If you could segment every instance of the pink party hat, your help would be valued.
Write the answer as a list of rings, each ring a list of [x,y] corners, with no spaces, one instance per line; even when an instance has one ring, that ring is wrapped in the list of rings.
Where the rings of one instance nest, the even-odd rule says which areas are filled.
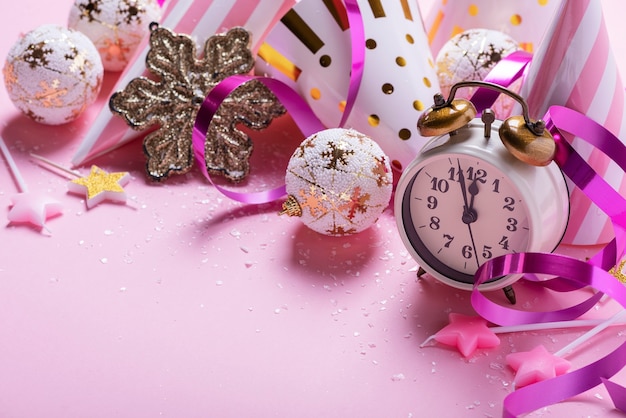
[[[294,4],[296,0],[170,0],[165,3],[165,12],[160,25],[178,33],[191,34],[200,44],[214,34],[224,32],[235,26],[242,26],[250,32],[252,41],[251,50],[256,53],[266,35],[280,17]],[[72,159],[72,164],[76,166],[81,165],[126,143],[146,133],[131,130],[122,119],[112,114],[105,102],[96,114],[92,125],[85,135]],[[120,77],[112,91],[120,91],[133,79],[146,73],[145,62],[149,47],[148,41],[146,37]]]
[[[529,66],[520,94],[526,98],[533,118],[541,118],[551,105],[562,105],[580,112],[604,126],[623,141],[626,136],[626,109],[624,101],[624,89],[609,42],[600,0],[564,0],[561,5],[553,22]],[[613,236],[612,226],[607,216],[583,194],[580,189],[570,187],[571,216],[563,243],[579,245],[594,245],[608,242]],[[626,196],[626,179],[622,170],[605,155],[579,140],[574,140],[574,146],[595,170],[622,195]]]

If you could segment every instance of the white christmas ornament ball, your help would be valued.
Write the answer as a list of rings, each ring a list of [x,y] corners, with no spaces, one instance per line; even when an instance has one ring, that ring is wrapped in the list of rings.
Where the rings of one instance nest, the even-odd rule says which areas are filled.
[[[338,236],[348,235],[360,232],[374,224],[389,203],[392,191],[392,174],[389,160],[377,143],[367,136],[352,129],[333,128],[319,132],[304,140],[296,150],[289,161],[286,174],[286,187],[289,198],[284,205],[284,213],[300,216],[303,223],[312,229],[325,235]]]
[[[496,30],[476,28],[467,30],[458,34],[445,43],[436,57],[436,70],[442,94],[447,98],[451,87],[456,83],[463,81],[482,81],[501,60],[510,54],[521,49],[519,44],[512,38],[506,34]],[[500,119],[505,119],[510,111],[514,101],[506,96],[501,96],[492,108]],[[470,99],[477,88],[472,87],[457,90],[456,98]],[[519,85],[510,87],[514,90],[519,89]]]
[[[98,53],[91,41],[82,33],[56,25],[43,25],[31,31],[19,39],[8,52],[3,70],[5,86],[12,101],[21,111],[37,122],[52,125],[67,123],[77,118],[90,105],[95,101],[101,88],[103,76],[103,67]]]
[[[105,70],[110,71],[120,71],[124,69],[133,55],[142,39],[149,33],[150,22],[159,22],[161,15],[161,8],[155,0],[75,0],[70,12],[67,26],[80,31],[90,38],[99,51]]]

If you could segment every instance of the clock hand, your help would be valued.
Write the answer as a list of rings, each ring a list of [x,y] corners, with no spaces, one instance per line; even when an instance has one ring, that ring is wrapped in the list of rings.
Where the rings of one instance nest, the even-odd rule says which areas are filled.
[[[473,206],[474,204],[474,199],[477,194],[478,194],[479,190],[478,186],[477,185],[478,178],[475,178],[468,188],[468,192],[470,193],[471,197],[469,204],[467,208],[467,214],[472,218],[471,222],[475,222],[477,219],[477,213]]]
[[[463,171],[460,164],[460,160],[457,159],[459,173],[458,174],[458,179],[461,189],[464,202],[462,220],[465,223],[469,223],[472,221],[468,221],[468,209],[469,207],[467,194],[467,190],[463,173]]]
[[[481,267],[480,266],[480,261],[479,261],[474,238],[471,226],[471,222],[466,222],[464,221],[467,225],[469,232],[472,246],[475,257],[475,259],[477,264],[477,268]]]
[[[479,178],[475,178],[467,189],[465,179],[459,160],[457,159],[459,174],[459,180],[464,201],[464,205],[463,209],[462,220],[463,223],[468,224],[475,222],[477,219],[477,214],[473,207],[474,198],[478,191],[478,187],[476,183]],[[468,199],[467,194],[468,190],[471,195],[471,200],[468,204]]]

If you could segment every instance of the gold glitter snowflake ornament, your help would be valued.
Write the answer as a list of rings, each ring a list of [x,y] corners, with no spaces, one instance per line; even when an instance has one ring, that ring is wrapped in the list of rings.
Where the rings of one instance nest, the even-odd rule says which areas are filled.
[[[248,47],[250,36],[244,28],[233,28],[225,34],[214,35],[206,41],[202,57],[197,58],[196,45],[190,36],[173,32],[156,24],[151,24],[150,47],[146,60],[147,69],[160,80],[154,81],[145,77],[135,78],[121,91],[112,95],[109,102],[111,111],[123,117],[129,126],[137,130],[143,130],[158,124],[158,129],[144,138],[144,152],[147,157],[147,174],[155,180],[163,180],[172,173],[183,174],[191,168],[193,162],[192,139],[193,128],[197,112],[206,95],[222,80],[232,75],[249,73],[253,69],[254,59]],[[213,174],[220,174],[232,181],[244,180],[249,171],[249,160],[252,150],[252,143],[249,137],[237,128],[237,124],[241,123],[253,129],[265,129],[276,116],[283,114],[285,110],[268,88],[260,82],[251,81],[236,89],[222,104],[214,116],[206,136],[205,147],[206,169]]]

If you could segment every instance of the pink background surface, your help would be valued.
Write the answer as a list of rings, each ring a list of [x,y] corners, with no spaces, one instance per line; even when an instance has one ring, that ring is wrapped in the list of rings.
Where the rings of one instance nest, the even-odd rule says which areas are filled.
[[[126,189],[130,199],[129,206],[105,203],[88,211],[82,198],[66,193],[66,179],[29,161],[28,153],[35,152],[67,166],[93,115],[89,112],[73,124],[48,128],[26,119],[12,106],[3,87],[0,93],[1,131],[31,191],[47,192],[64,204],[64,216],[49,220],[50,235],[24,225],[0,226],[0,417],[209,416],[384,416],[499,417],[503,398],[512,391],[512,373],[503,360],[512,351],[529,350],[541,343],[554,352],[581,334],[581,330],[505,334],[498,349],[480,350],[466,360],[454,349],[435,345],[420,349],[420,342],[446,325],[448,312],[472,313],[468,294],[429,280],[415,280],[416,266],[398,237],[392,211],[388,209],[374,227],[355,237],[329,238],[308,230],[298,219],[278,217],[279,203],[250,207],[227,200],[209,186],[197,170],[157,186],[146,181],[140,142],[136,141],[94,162],[109,171],[129,171],[133,177]],[[18,35],[44,23],[66,23],[71,0],[20,0],[0,13],[0,56],[4,57]],[[619,416],[603,388],[599,387],[569,401],[537,412],[532,416]],[[303,138],[288,138],[292,128],[282,119],[271,128],[279,140],[268,140],[265,152],[257,145],[257,178],[279,178],[280,168],[267,174],[259,160],[270,155],[286,164],[290,149]],[[621,73],[626,75],[624,5],[620,0],[603,0],[607,24]],[[626,335],[622,328],[608,329],[568,357],[576,368],[593,361],[621,343]],[[516,285],[521,308],[534,309],[564,304],[559,297],[526,284]],[[7,166],[0,163],[0,210],[7,210],[16,188]],[[605,318],[616,309],[609,301],[588,315]],[[107,99],[116,76],[108,74],[100,99]],[[613,380],[626,385],[624,370]],[[419,2],[426,11],[432,1]]]

